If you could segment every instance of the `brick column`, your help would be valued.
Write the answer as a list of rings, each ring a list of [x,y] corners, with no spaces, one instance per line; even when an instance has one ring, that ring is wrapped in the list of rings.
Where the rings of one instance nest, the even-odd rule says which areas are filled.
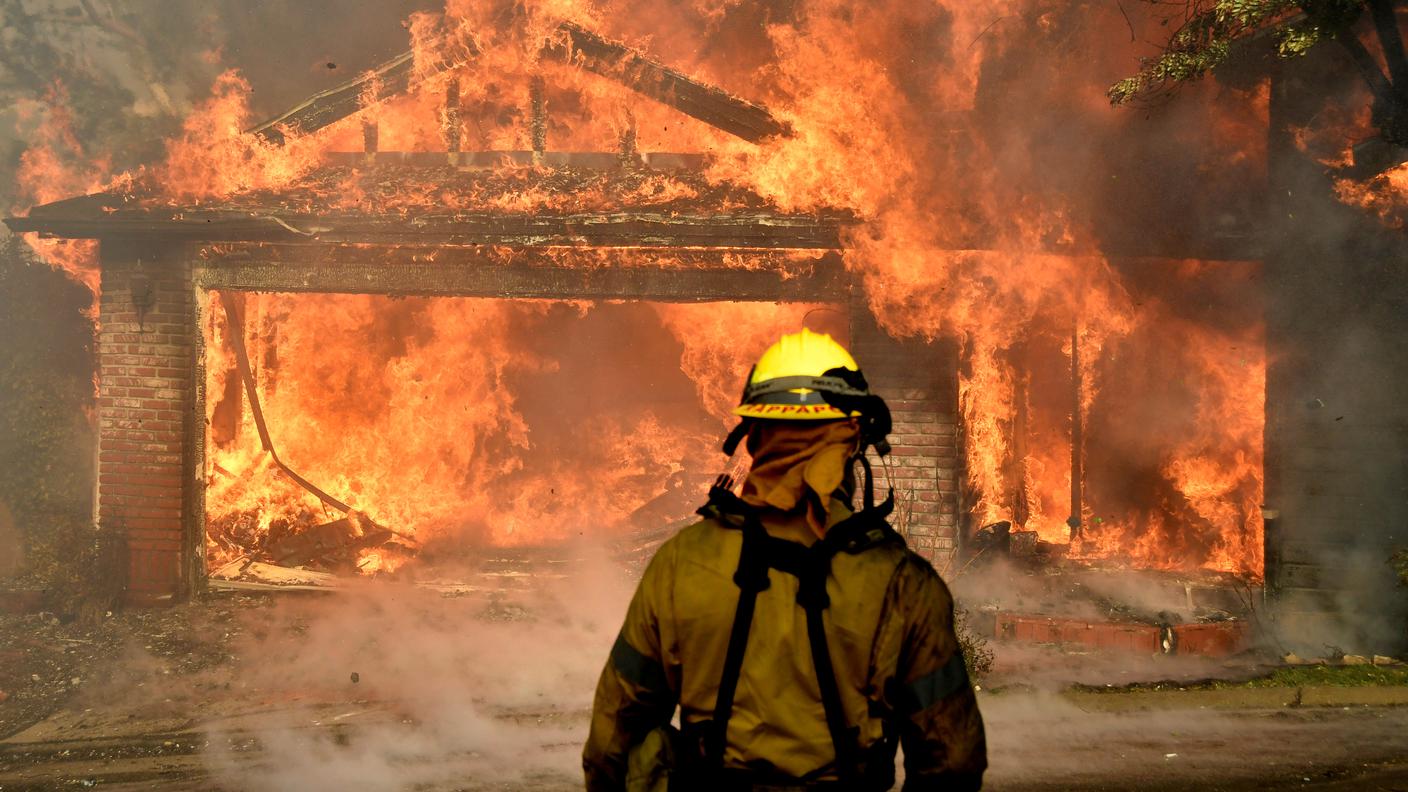
[[[193,337],[196,330],[190,268],[173,248],[140,247],[110,240],[102,242],[102,271],[97,358],[99,370],[99,464],[97,497],[100,529],[125,544],[128,553],[126,599],[133,604],[155,604],[179,599],[190,592],[191,510],[189,506],[193,471],[190,437],[194,427],[194,397]]]
[[[894,420],[889,465],[895,482],[896,508],[892,523],[905,535],[910,547],[944,570],[956,551],[958,535],[958,500],[960,467],[957,446],[957,358],[955,345],[944,341],[894,340],[877,327],[874,318],[862,307],[853,310],[851,348],[872,389],[887,400]],[[884,471],[873,457],[877,478],[877,498],[883,495]]]

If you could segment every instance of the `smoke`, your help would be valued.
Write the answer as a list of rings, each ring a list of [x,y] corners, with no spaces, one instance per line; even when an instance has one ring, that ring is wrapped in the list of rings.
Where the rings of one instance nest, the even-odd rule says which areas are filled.
[[[1133,556],[1140,564],[1261,571],[1263,309],[1294,315],[1315,302],[1315,290],[1349,290],[1363,272],[1336,267],[1327,280],[1287,289],[1284,265],[1271,286],[1246,277],[1242,265],[1192,266],[1187,259],[1240,257],[1252,232],[1287,231],[1304,251],[1274,251],[1282,263],[1357,256],[1358,223],[1319,207],[1297,207],[1291,222],[1265,218],[1271,95],[1264,80],[1221,75],[1167,103],[1117,111],[1105,106],[1103,87],[1132,69],[1157,21],[1143,7],[1042,0],[923,5],[895,1],[864,6],[827,0],[766,4],[613,2],[595,5],[565,1],[533,3],[451,2],[446,9],[459,37],[493,45],[469,102],[473,137],[486,147],[524,147],[523,86],[512,82],[543,66],[529,58],[549,21],[571,17],[642,47],[663,61],[773,109],[796,133],[758,147],[734,141],[606,82],[547,65],[550,146],[609,150],[633,127],[641,150],[702,150],[718,155],[710,175],[745,184],[783,210],[851,207],[865,222],[847,236],[848,260],[880,321],[895,335],[958,338],[963,345],[963,400],[968,474],[978,521],[1015,518],[1051,539],[1064,540],[1068,516],[1083,517],[1096,554]],[[201,89],[162,90],[188,111],[227,67],[238,67],[249,80],[252,98],[232,76],[221,80],[218,100],[249,99],[241,118],[264,117],[404,47],[400,21],[434,3],[386,4],[348,14],[338,4],[264,2],[177,13],[182,4],[155,3],[139,18],[156,40],[184,42],[180,56],[152,70],[131,59],[123,75],[124,111],[150,110],[158,91],[142,84],[161,72]],[[1314,513],[1336,541],[1372,534],[1364,559],[1394,538],[1401,516],[1401,480],[1391,460],[1402,456],[1401,419],[1391,406],[1376,405],[1363,436],[1345,441],[1360,481],[1375,481],[1385,502],[1361,503],[1344,493],[1336,514],[1374,514],[1364,522]],[[1389,393],[1403,378],[1393,350],[1380,348],[1330,381],[1317,373],[1273,395],[1279,405],[1304,404],[1318,397],[1381,368],[1393,372],[1371,388]],[[107,107],[84,98],[72,133],[47,133],[53,149],[95,165],[123,149],[124,136],[91,120]],[[1087,502],[1071,516],[1068,425],[1072,411],[1086,420]],[[1315,366],[1326,370],[1356,347],[1320,343],[1284,321],[1275,326],[1274,357],[1300,345],[1318,350]],[[398,123],[390,108],[379,110],[387,140],[407,148],[438,146],[438,122]],[[691,350],[681,360],[710,377],[736,357]],[[1340,340],[1345,313],[1375,302],[1370,296],[1322,316],[1321,335]],[[1081,347],[1083,392],[1072,408],[1069,361]],[[203,144],[171,147],[168,158],[222,153]],[[698,386],[707,411],[715,414],[723,396],[714,385]],[[1272,184],[1273,193],[1305,186],[1334,200],[1327,184]],[[240,125],[194,126],[231,141]],[[1371,250],[1374,261],[1393,261],[1401,246]],[[320,142],[341,147],[355,123]],[[1025,452],[1015,452],[1018,423],[1026,425]],[[297,171],[268,167],[272,184]],[[183,160],[156,173],[191,173]],[[234,147],[231,162],[248,162],[249,149]],[[496,25],[528,21],[498,38]],[[209,179],[227,188],[251,181]]]
[[[1316,330],[1300,334],[1309,343],[1286,361],[1278,383],[1284,395],[1278,411],[1285,444],[1270,473],[1280,485],[1274,492],[1274,531],[1267,550],[1280,558],[1278,626],[1288,648],[1309,656],[1335,652],[1374,653],[1397,652],[1408,640],[1408,606],[1389,560],[1393,552],[1408,545],[1408,464],[1407,411],[1393,394],[1401,391],[1405,350],[1401,335],[1386,334],[1383,329],[1402,325],[1398,308],[1356,288],[1340,291],[1341,305],[1321,308],[1334,313],[1354,305],[1357,318],[1321,336]]]
[[[315,600],[286,595],[240,616],[249,636],[234,646],[230,665],[195,680],[198,686],[229,687],[196,727],[209,740],[202,759],[214,785],[227,790],[580,789],[579,759],[593,687],[623,613],[631,585],[617,564],[599,560],[574,567],[567,577],[535,591],[448,597],[433,591],[373,582]],[[1074,681],[1095,685],[1201,679],[1238,673],[1204,658],[1116,658],[1098,655],[1076,657],[1005,644],[999,648],[997,677],[1019,685],[979,696],[989,740],[989,784],[995,788],[1064,788],[1111,783],[1114,778],[1148,777],[1153,781],[1219,783],[1264,776],[1266,762],[1285,767],[1340,757],[1352,744],[1381,744],[1383,720],[1344,723],[1321,714],[1221,712],[1219,706],[1238,707],[1237,698],[1204,701],[1203,709],[1178,709],[1125,696],[1072,698],[1059,692]],[[1324,742],[1312,758],[1305,756],[1306,730]],[[1257,756],[1264,765],[1249,767],[1246,756]],[[126,662],[129,669],[143,666],[136,655]]]
[[[578,546],[565,549],[581,558],[562,579],[539,576],[535,590],[445,593],[409,586],[368,583],[322,599],[282,598],[267,609],[246,615],[250,636],[235,648],[233,666],[215,674],[238,688],[239,697],[258,703],[251,712],[227,713],[199,724],[213,746],[206,754],[208,770],[221,788],[285,790],[396,789],[507,785],[517,788],[547,781],[575,786],[592,691],[626,607],[631,583],[620,566]],[[260,749],[247,754],[237,749],[252,742]]]
[[[1099,693],[1072,701],[1051,694],[1013,694],[993,695],[982,700],[988,731],[990,768],[984,787],[1031,790],[1097,789],[1147,789],[1154,790],[1287,788],[1357,773],[1376,762],[1393,762],[1404,747],[1383,737],[1394,731],[1379,713],[1360,718],[1351,713],[1285,709],[1279,711],[1219,712],[1217,708],[1236,701],[1235,695],[1221,702],[1214,695],[1206,699],[1204,709],[1171,710],[1149,701],[1149,708],[1118,711],[1100,706]]]

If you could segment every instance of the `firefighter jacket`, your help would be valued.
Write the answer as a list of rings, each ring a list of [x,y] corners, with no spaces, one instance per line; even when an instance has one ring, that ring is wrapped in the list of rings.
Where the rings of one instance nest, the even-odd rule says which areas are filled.
[[[824,612],[825,632],[844,715],[869,766],[864,777],[888,779],[862,788],[890,788],[896,741],[904,748],[905,790],[978,790],[987,763],[983,725],[955,633],[951,593],[934,569],[896,537],[860,552],[836,554],[824,584],[830,603]],[[670,721],[678,705],[682,732],[711,719],[741,590],[735,582],[743,539],[728,515],[715,513],[677,534],[659,549],[643,576],[598,683],[584,759],[587,790],[624,790],[629,753]],[[770,568],[766,588],[758,593],[722,754],[724,768],[751,773],[757,786],[833,782],[838,778],[837,762],[798,593],[799,578]],[[806,545],[818,540],[801,515],[762,509],[761,523],[768,535]],[[834,524],[851,513],[837,502],[828,520]]]

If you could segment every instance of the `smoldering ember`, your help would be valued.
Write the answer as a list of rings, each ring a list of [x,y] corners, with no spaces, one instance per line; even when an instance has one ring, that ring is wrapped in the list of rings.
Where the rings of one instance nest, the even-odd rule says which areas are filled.
[[[963,696],[965,671],[986,731],[986,789],[1396,789],[1408,786],[1408,2],[1233,0],[0,0],[0,789],[579,789],[614,695],[647,696],[652,662],[685,734],[734,686],[714,679],[728,649],[738,687],[717,754],[677,758],[672,788],[886,788],[848,775],[844,735],[899,734],[904,789],[973,788],[922,763],[921,749],[958,761],[957,730],[932,745],[914,730]],[[956,672],[902,674],[923,651],[908,647],[895,661],[872,620],[880,601],[842,578],[859,538],[822,566],[820,611],[807,603],[807,568],[768,561],[750,594],[742,516],[726,560],[685,557],[702,516],[728,527],[721,503],[787,509],[759,495],[771,425],[819,423],[748,417],[747,407],[815,403],[854,423],[862,454],[843,463],[841,494],[864,511],[868,474],[878,501],[893,494],[887,529],[865,540],[896,548],[901,539],[953,592]],[[831,336],[864,373],[845,366],[767,373],[785,346]],[[716,596],[678,586],[663,617],[646,595],[667,564],[718,577]],[[944,603],[893,583],[885,609],[941,614]],[[670,622],[661,656],[642,650],[631,618]],[[766,750],[815,731],[785,760],[817,768],[795,781]],[[689,608],[724,600],[744,643]],[[621,734],[633,734],[632,774],[646,734],[621,705]],[[918,694],[915,715],[889,710],[897,685]],[[801,678],[765,653],[799,645]],[[720,452],[742,415],[749,436],[736,453]],[[776,702],[815,699],[816,723]],[[866,682],[847,686],[847,658],[859,657]]]

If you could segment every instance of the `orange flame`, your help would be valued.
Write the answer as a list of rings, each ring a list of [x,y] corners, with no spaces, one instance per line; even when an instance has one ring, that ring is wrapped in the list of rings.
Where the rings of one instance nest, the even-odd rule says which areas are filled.
[[[608,538],[630,528],[633,513],[692,481],[672,508],[648,512],[652,517],[688,515],[719,464],[710,389],[693,395],[669,378],[629,366],[630,358],[642,353],[664,368],[673,355],[685,372],[711,366],[713,350],[736,350],[727,357],[757,355],[778,333],[796,327],[804,307],[745,304],[690,306],[683,311],[731,318],[712,326],[680,325],[678,306],[619,306],[451,298],[402,300],[366,296],[246,295],[246,337],[265,415],[281,459],[397,534],[399,545],[432,555],[452,546],[543,545],[588,535]],[[275,469],[260,444],[249,409],[242,409],[224,313],[206,308],[208,419],[206,506],[217,564],[248,550],[273,532],[337,519]],[[659,329],[658,314],[681,338],[623,347],[616,359],[573,343],[572,333],[591,332],[629,336]],[[358,565],[362,572],[390,571],[399,561],[393,548],[363,552]],[[239,423],[229,427],[233,400]],[[616,365],[599,367],[592,354]]]
[[[170,202],[201,201],[247,191],[283,188],[319,165],[322,146],[318,139],[306,136],[293,136],[282,146],[243,132],[252,122],[248,106],[249,84],[235,72],[228,71],[218,77],[212,89],[212,97],[202,104],[184,122],[181,136],[168,143],[166,160],[152,176]]]
[[[1408,228],[1408,161],[1364,181],[1356,181],[1349,179],[1336,179],[1335,190],[1340,200],[1348,204],[1358,206],[1377,217],[1386,226],[1396,229]]]
[[[24,213],[32,206],[96,191],[108,177],[111,168],[106,158],[91,156],[80,143],[74,131],[68,93],[63,84],[55,83],[48,91],[42,103],[25,104],[19,109],[22,122],[28,117],[38,116],[39,120],[20,159],[17,180],[20,188],[16,213]],[[40,239],[35,235],[26,235],[26,240],[45,261],[68,274],[96,295],[99,290],[99,273],[96,242],[89,240]]]
[[[730,2],[687,3],[449,0],[443,14],[418,14],[410,21],[417,79],[403,96],[382,100],[375,86],[363,94],[363,114],[276,146],[248,135],[247,83],[225,73],[158,166],[136,176],[166,205],[214,204],[255,212],[274,201],[309,211],[401,213],[429,210],[514,213],[608,211],[625,205],[671,212],[852,209],[865,223],[845,234],[847,267],[863,282],[865,301],[887,330],[899,336],[957,337],[965,353],[959,393],[974,521],[1014,518],[1049,541],[1069,541],[1072,417],[1091,428],[1081,449],[1089,497],[1078,516],[1088,528],[1071,552],[1150,566],[1222,569],[1260,575],[1261,404],[1266,370],[1257,317],[1235,326],[1182,318],[1172,295],[1132,289],[1122,268],[1102,253],[1086,182],[1072,181],[1062,155],[1025,130],[1021,97],[996,99],[983,87],[1026,56],[1061,78],[1044,109],[1073,128],[1062,137],[1114,136],[1121,123],[1101,98],[1109,75],[1088,61],[1131,56],[1114,46],[1127,23],[1118,11],[1064,13],[1034,1],[919,4],[802,0],[786,19]],[[750,359],[778,332],[796,326],[808,306],[658,306],[639,313],[618,305],[250,295],[245,329],[280,456],[400,535],[401,547],[428,555],[462,540],[501,545],[563,541],[583,531],[612,533],[669,491],[667,482],[710,469],[716,437]],[[220,312],[207,311],[208,506],[218,553],[230,554],[284,524],[321,522],[310,499],[276,474],[257,442],[237,399]],[[648,46],[660,59],[768,105],[795,133],[756,145],[736,140],[598,76],[539,55],[564,19]],[[465,150],[521,151],[530,148],[528,97],[533,80],[542,79],[550,149],[614,152],[629,138],[642,150],[697,151],[713,155],[703,176],[639,170],[596,175],[528,163],[470,176],[448,167],[398,174],[350,166],[325,167],[329,155],[362,147],[361,122],[376,124],[382,151],[444,151],[444,125],[458,113]],[[683,368],[690,391],[638,402],[616,402],[564,423],[562,404],[532,402],[533,385],[577,369],[565,350],[544,348],[541,331],[574,309],[584,322],[616,312],[658,365]],[[1210,103],[1205,124],[1225,159],[1200,164],[1206,172],[1254,173],[1265,164],[1256,131],[1264,121],[1265,91],[1244,102]],[[1148,403],[1162,408],[1152,439],[1120,434]],[[392,569],[397,550],[363,552],[362,571]],[[602,265],[629,266],[653,255],[631,249],[601,254]],[[1160,361],[1176,361],[1180,385],[1170,397],[1157,376]],[[1167,283],[1194,282],[1202,269],[1168,263]],[[1071,383],[1072,332],[1081,355],[1079,401]],[[445,108],[447,83],[458,76],[458,106]],[[733,14],[762,14],[749,26],[729,24]],[[1124,486],[1119,470],[1131,467],[1142,476]]]

